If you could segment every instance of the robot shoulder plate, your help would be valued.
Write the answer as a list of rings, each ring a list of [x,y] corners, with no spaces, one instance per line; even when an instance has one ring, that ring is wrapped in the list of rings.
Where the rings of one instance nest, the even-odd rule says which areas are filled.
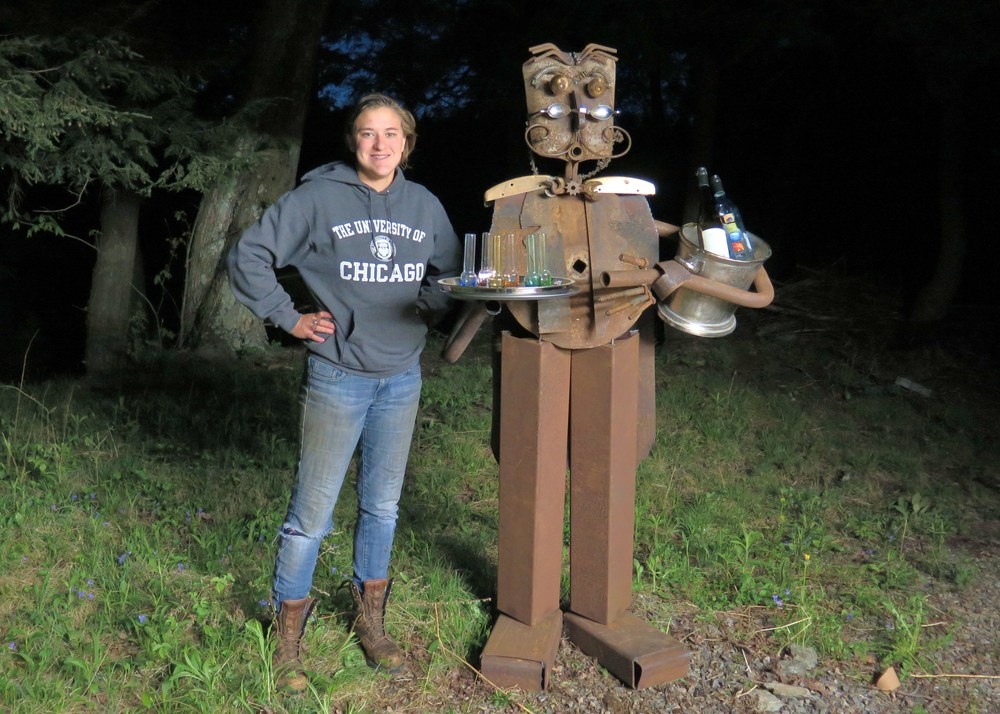
[[[558,178],[549,176],[531,175],[511,179],[495,185],[485,192],[484,198],[487,205],[502,198],[543,190],[558,193],[566,192],[565,182]],[[630,177],[601,177],[584,180],[582,187],[577,183],[575,189],[570,188],[569,193],[575,194],[581,191],[587,194],[641,195],[648,196],[655,195],[656,189],[654,184],[646,180]],[[557,185],[563,188],[554,189]]]
[[[646,180],[630,177],[601,177],[589,179],[584,182],[584,190],[595,193],[604,193],[622,195],[655,195],[656,189],[654,184]]]

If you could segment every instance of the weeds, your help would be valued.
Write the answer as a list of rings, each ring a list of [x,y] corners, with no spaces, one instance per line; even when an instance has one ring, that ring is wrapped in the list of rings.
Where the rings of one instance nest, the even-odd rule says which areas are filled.
[[[9,711],[366,711],[407,706],[419,712],[421,691],[443,687],[475,661],[488,633],[495,576],[497,471],[489,446],[491,388],[488,345],[476,343],[458,365],[429,364],[397,534],[390,629],[399,637],[421,682],[405,705],[366,666],[345,622],[351,605],[342,586],[349,575],[354,496],[346,487],[317,568],[318,618],[306,632],[312,686],[300,702],[275,692],[267,627],[273,543],[288,495],[295,460],[297,367],[253,371],[242,363],[231,370],[163,361],[113,389],[59,382],[0,390],[0,518],[5,547],[0,555],[0,706]],[[677,602],[690,602],[705,612],[752,608],[777,646],[799,640],[843,659],[869,652],[910,669],[943,641],[925,637],[927,604],[914,585],[931,577],[963,589],[976,574],[970,557],[949,543],[976,519],[970,488],[928,475],[955,467],[956,453],[984,464],[997,459],[978,422],[954,404],[914,405],[889,392],[866,393],[881,365],[860,357],[828,369],[830,382],[744,373],[736,348],[714,340],[663,347],[658,356],[658,440],[638,472],[634,585],[658,623],[673,619]],[[511,693],[483,694],[497,705],[512,705]]]

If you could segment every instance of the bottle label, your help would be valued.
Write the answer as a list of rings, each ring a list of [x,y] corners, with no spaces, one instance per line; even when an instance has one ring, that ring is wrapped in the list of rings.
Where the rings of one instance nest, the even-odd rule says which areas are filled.
[[[705,251],[719,256],[729,258],[728,242],[725,230],[718,228],[710,228],[702,231],[702,246]]]

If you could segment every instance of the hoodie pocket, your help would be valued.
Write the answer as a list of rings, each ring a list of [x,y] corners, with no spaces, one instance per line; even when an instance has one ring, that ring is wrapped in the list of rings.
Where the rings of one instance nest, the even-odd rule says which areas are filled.
[[[353,359],[358,361],[358,366],[368,371],[378,371],[396,367],[410,359],[422,348],[427,327],[417,314],[415,304],[407,303],[402,305],[368,306],[355,308],[352,317],[351,330],[346,340],[345,346]]]

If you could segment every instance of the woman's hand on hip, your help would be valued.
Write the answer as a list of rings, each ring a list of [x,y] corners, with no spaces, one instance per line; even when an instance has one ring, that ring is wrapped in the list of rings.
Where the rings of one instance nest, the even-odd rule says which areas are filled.
[[[301,316],[290,333],[299,339],[323,342],[335,332],[335,326],[332,320],[332,314],[326,311],[321,311],[313,313],[308,313]]]

